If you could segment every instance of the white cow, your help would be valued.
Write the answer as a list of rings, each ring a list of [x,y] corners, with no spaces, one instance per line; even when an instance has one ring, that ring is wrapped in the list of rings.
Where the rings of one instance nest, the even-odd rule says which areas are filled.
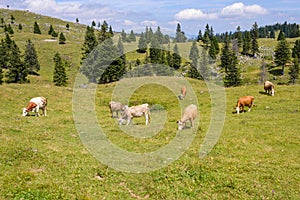
[[[116,113],[116,118],[120,117],[118,115],[120,111],[122,113],[125,109],[125,105],[123,105],[123,104],[119,102],[111,101],[109,104],[109,106],[112,117],[113,119],[115,116],[114,117],[114,112]]]
[[[271,95],[274,96],[275,92],[275,86],[272,82],[268,81],[267,80],[264,84],[264,88],[265,92],[269,94],[271,91]]]
[[[198,111],[197,106],[193,104],[191,104],[185,108],[183,112],[181,120],[179,120],[177,121],[178,125],[178,130],[181,130],[185,128],[186,126],[186,122],[189,121],[190,121],[191,125],[192,128],[194,124],[194,119],[196,118]]]
[[[39,111],[40,108],[43,112],[44,117],[45,116],[47,115],[46,113],[47,99],[44,97],[34,97],[36,98],[32,98],[29,102],[26,108],[23,108],[23,114],[21,115],[26,116],[28,115],[30,111],[35,112],[36,117],[37,116],[40,116]]]
[[[146,120],[146,125],[148,125],[150,121],[150,109],[148,104],[146,103],[141,105],[129,107],[126,104],[125,109],[125,110],[122,115],[119,119],[119,125],[121,125],[125,119],[126,121],[127,119],[127,125],[131,124],[134,117],[140,117],[144,115]]]

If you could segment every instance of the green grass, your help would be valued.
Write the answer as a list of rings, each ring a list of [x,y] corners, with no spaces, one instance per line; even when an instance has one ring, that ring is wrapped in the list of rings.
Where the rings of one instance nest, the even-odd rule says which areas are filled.
[[[0,199],[160,199],[300,199],[299,181],[300,155],[300,113],[300,85],[279,85],[280,82],[286,83],[286,77],[277,77],[275,97],[264,94],[262,85],[258,85],[260,61],[251,60],[252,65],[242,66],[243,74],[249,84],[245,86],[226,89],[226,106],[219,112],[226,111],[225,123],[220,138],[210,153],[202,159],[199,158],[199,150],[210,124],[212,107],[210,93],[204,82],[188,79],[197,96],[200,113],[200,123],[192,144],[182,156],[166,167],[147,173],[131,173],[117,171],[98,161],[84,145],[75,126],[72,107],[73,81],[78,68],[81,54],[80,50],[85,31],[83,26],[70,23],[71,29],[66,33],[67,45],[59,45],[54,42],[46,42],[48,29],[45,24],[53,23],[55,30],[64,30],[66,22],[42,16],[39,17],[43,34],[39,36],[29,32],[29,25],[33,25],[36,15],[17,11],[0,10],[8,20],[12,11],[17,22],[22,18],[24,33],[15,33],[13,37],[22,51],[26,40],[31,39],[35,45],[41,65],[40,76],[30,76],[31,84],[0,84],[0,94],[1,98],[0,113]],[[158,109],[152,111],[151,125],[161,131],[149,138],[140,138],[127,135],[124,131],[140,130],[147,131],[143,118],[134,120],[132,127],[123,126],[121,130],[116,123],[116,119],[112,119],[107,105],[111,98],[118,83],[97,86],[94,103],[97,121],[113,143],[129,151],[142,153],[156,150],[171,142],[176,136],[177,127],[176,120],[180,118],[180,110],[176,96],[168,88],[155,84],[147,84],[135,90],[129,101],[130,105],[146,102]],[[68,73],[70,78],[68,87],[56,87],[52,85],[53,57],[55,52],[59,52],[72,63]],[[21,117],[21,110],[32,96],[44,96],[48,98],[48,116],[37,118],[33,116]],[[238,115],[233,113],[237,98],[244,95],[253,95],[255,99],[255,106],[252,111]],[[178,45],[180,52],[188,53],[191,43]],[[133,60],[144,56],[132,51],[127,57]],[[270,45],[269,40],[260,40],[262,45]],[[135,43],[125,44],[125,48],[134,48]],[[180,134],[189,134],[186,130]],[[162,128],[158,126],[164,121]]]
[[[226,119],[222,134],[213,150],[203,159],[199,159],[199,150],[209,125],[211,108],[209,94],[204,84],[198,81],[190,80],[199,100],[199,105],[201,116],[200,125],[195,138],[189,149],[177,160],[165,168],[150,173],[138,174],[119,172],[104,165],[93,157],[82,144],[74,124],[72,113],[72,92],[69,88],[49,87],[45,86],[39,87],[32,91],[34,84],[18,85],[13,84],[0,86],[0,92],[3,100],[0,107],[0,137],[1,143],[0,150],[1,154],[0,159],[0,199],[22,198],[27,199],[97,199],[101,198],[116,199],[135,199],[134,195],[154,199],[233,199],[267,199],[271,198],[280,199],[285,198],[296,199],[300,196],[299,183],[299,152],[300,138],[299,126],[300,86],[277,86],[274,98],[264,94],[261,85],[255,85],[226,89]],[[110,100],[115,84],[98,86],[95,102],[100,124],[105,130],[110,140],[117,145],[127,150],[139,152],[147,152],[160,148],[173,139],[177,126],[175,120],[180,117],[176,98],[168,98],[173,95],[161,86],[153,87],[146,86],[137,90],[131,98],[132,103],[139,100],[140,94],[144,94],[144,98],[155,103],[165,105],[168,114],[166,124],[161,132],[156,136],[146,139],[137,139],[123,133],[111,118],[107,105]],[[47,117],[21,117],[21,110],[31,96],[43,95],[49,98],[49,109]],[[255,106],[251,112],[238,115],[232,113],[237,99],[240,95],[255,95]],[[163,93],[162,97],[149,98],[154,92]],[[144,119],[133,121],[143,127]],[[155,112],[153,114],[153,122],[158,115]]]

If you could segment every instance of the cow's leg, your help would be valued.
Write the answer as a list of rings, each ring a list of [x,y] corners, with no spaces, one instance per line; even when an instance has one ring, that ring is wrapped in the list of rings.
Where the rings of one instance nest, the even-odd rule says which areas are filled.
[[[148,125],[149,121],[149,117],[148,114],[145,114],[146,121],[146,125]]]
[[[193,123],[193,119],[190,119],[191,126],[192,128],[194,124]]]
[[[130,116],[127,120],[127,124],[125,125],[127,125],[131,124],[132,120],[132,118]]]
[[[253,103],[249,105],[249,109],[248,112],[250,112],[252,108],[254,103]]]
[[[38,118],[40,116],[39,111],[39,106],[37,105],[35,109],[35,114]]]
[[[46,108],[45,106],[42,110],[43,112],[43,116],[47,116],[46,112]]]

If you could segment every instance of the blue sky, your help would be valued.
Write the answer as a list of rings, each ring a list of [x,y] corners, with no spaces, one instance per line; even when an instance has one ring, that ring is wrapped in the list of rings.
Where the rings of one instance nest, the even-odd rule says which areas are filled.
[[[6,8],[8,4],[11,9],[28,10],[32,12],[54,17],[73,22],[78,18],[80,23],[90,25],[93,20],[97,23],[101,23],[105,20],[112,26],[113,30],[120,31],[123,29],[127,32],[133,29],[135,33],[144,31],[146,26],[152,27],[155,32],[157,26],[159,26],[164,34],[174,34],[176,29],[177,23],[180,23],[183,31],[188,35],[197,35],[199,30],[203,32],[206,24],[212,26],[215,33],[222,33],[226,31],[235,31],[237,26],[240,26],[242,30],[250,30],[255,21],[259,26],[270,25],[286,21],[292,23],[300,23],[300,0],[267,0],[263,1],[253,0],[236,1],[226,0],[187,0],[183,1],[165,0],[18,0],[0,0],[0,8]]]

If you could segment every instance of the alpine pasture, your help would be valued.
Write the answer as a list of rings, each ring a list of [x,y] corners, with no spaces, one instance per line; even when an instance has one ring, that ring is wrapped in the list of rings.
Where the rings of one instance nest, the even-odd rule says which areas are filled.
[[[40,76],[29,76],[30,84],[0,84],[0,199],[200,199],[300,199],[300,174],[300,85],[281,84],[288,81],[286,76],[276,77],[275,96],[265,94],[262,84],[258,84],[261,63],[255,59],[251,60],[251,66],[241,65],[243,77],[246,82],[243,87],[225,88],[226,96],[226,115],[221,136],[216,144],[206,157],[199,159],[199,150],[210,124],[212,107],[210,92],[203,81],[188,79],[197,96],[200,116],[198,116],[199,124],[195,137],[191,145],[182,156],[166,167],[147,173],[131,173],[117,171],[103,164],[94,157],[82,143],[74,122],[72,104],[73,87],[74,79],[80,65],[81,50],[86,26],[38,15],[29,12],[1,9],[0,14],[8,19],[12,13],[15,18],[23,23],[23,31],[14,33],[12,38],[23,51],[26,39],[31,39],[35,46],[41,67]],[[155,84],[148,84],[135,90],[130,99],[131,104],[146,102],[156,107],[151,113],[151,124],[159,123],[161,117],[166,117],[166,122],[159,133],[149,138],[137,138],[126,134],[117,124],[116,119],[112,119],[108,106],[117,83],[97,85],[95,97],[95,109],[99,124],[112,142],[120,148],[135,152],[146,152],[153,151],[166,145],[175,137],[177,130],[176,122],[181,116],[181,111],[178,105],[178,99],[168,88]],[[67,87],[56,87],[52,82],[54,64],[52,59],[56,51],[71,63],[67,71],[69,79]],[[22,108],[26,106],[29,99],[36,96],[45,96],[48,101],[47,117],[22,117]],[[234,113],[237,97],[251,95],[255,97],[253,110],[238,115]],[[56,42],[49,42],[50,36],[46,34],[51,23],[56,31],[63,31],[67,40],[65,45],[60,45]],[[33,34],[31,29],[35,20],[40,24],[42,35]],[[259,45],[277,45],[275,40],[261,39]],[[188,51],[192,43],[186,43],[179,46],[182,51]],[[134,123],[144,127],[144,118],[134,119]],[[133,51],[127,56],[135,59],[141,55]],[[65,30],[66,23],[70,23],[70,31]],[[1,32],[0,37],[5,37]]]

